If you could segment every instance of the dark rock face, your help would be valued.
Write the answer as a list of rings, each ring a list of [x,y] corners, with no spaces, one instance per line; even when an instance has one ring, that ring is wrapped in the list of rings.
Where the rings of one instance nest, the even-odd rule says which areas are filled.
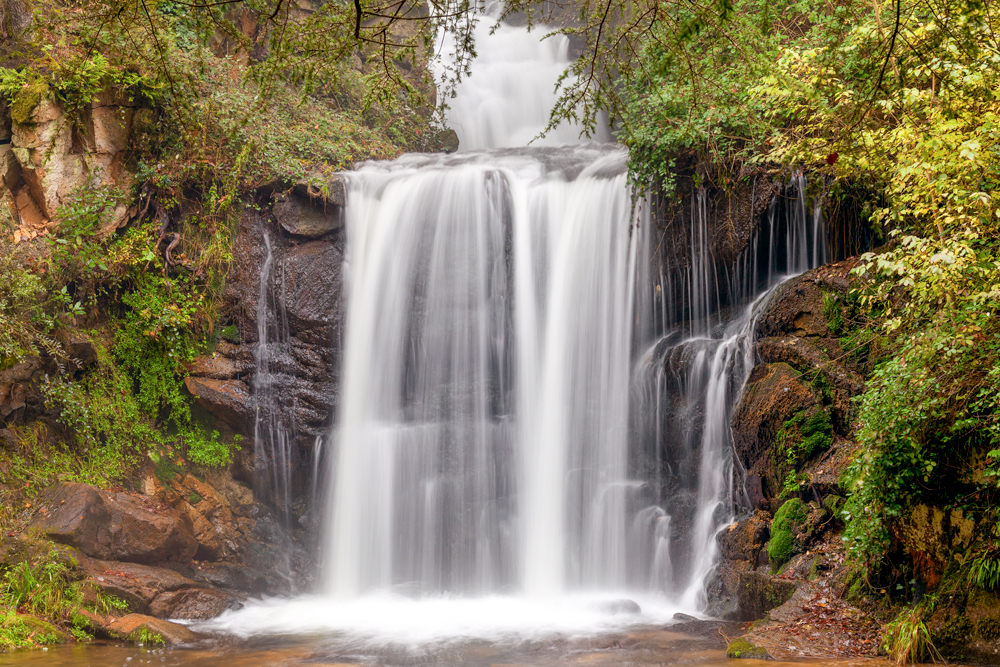
[[[189,588],[189,589],[166,592],[159,595],[150,603],[149,609],[151,615],[161,618],[167,618],[185,620],[200,620],[212,618],[230,609],[237,608],[242,604],[238,598],[229,592],[200,588]]]
[[[330,197],[311,200],[294,188],[273,210],[281,225],[267,218],[248,216],[241,221],[234,252],[236,260],[224,294],[239,333],[239,344],[220,343],[213,357],[199,359],[192,365],[186,385],[201,405],[236,431],[249,436],[253,434],[256,409],[254,395],[263,380],[271,395],[282,397],[274,406],[262,406],[276,412],[275,418],[291,430],[302,448],[311,447],[316,437],[326,432],[337,403],[340,341],[342,334],[342,274],[344,239],[340,227],[332,228],[318,239],[281,233],[294,224],[307,225],[306,214],[313,215],[317,206],[337,207],[342,194],[343,183],[334,180]],[[258,307],[266,308],[267,351],[259,350]],[[257,378],[256,361],[263,353],[268,359],[267,378]],[[272,256],[267,275],[263,277],[269,244]],[[264,305],[259,303],[262,278],[266,285]]]
[[[193,558],[198,546],[189,520],[174,510],[142,496],[104,491],[88,485],[76,483],[64,483],[54,488],[46,498],[50,511],[36,520],[35,525],[52,540],[78,548],[87,555],[97,558],[139,563],[175,560],[185,561]]]

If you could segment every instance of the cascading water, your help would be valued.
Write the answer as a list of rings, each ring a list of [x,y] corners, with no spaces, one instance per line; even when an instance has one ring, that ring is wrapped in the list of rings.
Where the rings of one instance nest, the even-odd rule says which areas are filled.
[[[589,145],[569,148],[411,157],[366,166],[351,176],[348,213],[350,286],[337,467],[329,542],[328,589],[339,597],[402,584],[420,591],[560,593],[568,586],[614,586],[624,583],[624,515],[631,273],[638,231],[630,235],[631,201],[625,182],[624,152],[613,146]]]
[[[699,188],[692,196],[687,267],[673,267],[679,292],[670,307],[660,306],[676,324],[641,353],[632,376],[633,475],[643,476],[650,483],[632,511],[638,516],[656,516],[657,528],[665,521],[674,535],[661,544],[672,566],[671,579],[664,581],[662,572],[663,555],[649,550],[637,552],[633,578],[634,583],[665,581],[660,589],[676,597],[685,607],[702,609],[706,606],[705,587],[717,561],[716,533],[732,521],[734,509],[741,504],[741,489],[735,487],[730,422],[733,407],[756,361],[754,349],[756,318],[777,287],[788,278],[827,261],[826,232],[818,197],[814,197],[812,210],[808,212],[807,181],[800,172],[786,187],[784,196],[772,198],[767,214],[767,225],[756,231],[742,254],[730,266],[712,256],[705,190]],[[672,277],[659,271],[658,298],[665,300],[662,284]]]
[[[734,484],[730,413],[754,361],[754,317],[780,279],[825,261],[825,231],[818,207],[808,216],[804,176],[789,185],[793,206],[773,203],[762,226],[733,263],[716,258],[704,189],[693,193],[684,261],[652,268],[654,237],[647,204],[634,201],[625,176],[626,151],[612,144],[584,143],[558,147],[523,147],[544,128],[556,74],[568,65],[565,42],[542,44],[524,29],[502,25],[499,38],[483,36],[471,76],[460,84],[449,115],[465,152],[449,155],[407,155],[394,161],[366,163],[347,175],[346,239],[347,313],[340,404],[330,448],[329,496],[322,565],[325,586],[319,596],[256,604],[205,626],[241,634],[337,631],[360,637],[419,642],[444,637],[486,638],[603,630],[633,623],[666,621],[676,609],[703,610],[705,584],[716,562],[716,533],[730,521],[740,493]],[[610,617],[592,604],[595,595],[641,599],[642,617]],[[546,139],[560,144],[576,141],[576,128],[564,128]],[[533,62],[530,77],[516,64],[527,58]]]

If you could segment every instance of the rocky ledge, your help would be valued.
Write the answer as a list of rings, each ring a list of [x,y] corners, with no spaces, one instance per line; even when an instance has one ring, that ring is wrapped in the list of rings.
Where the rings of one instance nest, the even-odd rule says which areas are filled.
[[[213,472],[200,479],[189,473],[162,480],[151,473],[143,480],[144,493],[115,489],[102,489],[82,483],[61,483],[48,490],[37,503],[24,530],[7,536],[0,551],[0,564],[20,562],[28,552],[40,550],[38,539],[62,545],[61,556],[76,578],[90,584],[84,588],[121,599],[123,608],[108,616],[86,611],[86,618],[73,620],[100,636],[137,641],[154,637],[167,644],[186,644],[198,638],[188,628],[173,622],[207,619],[240,606],[249,596],[288,593],[289,575],[283,571],[285,560],[279,546],[287,542],[267,508],[255,502],[249,489],[222,472]]]

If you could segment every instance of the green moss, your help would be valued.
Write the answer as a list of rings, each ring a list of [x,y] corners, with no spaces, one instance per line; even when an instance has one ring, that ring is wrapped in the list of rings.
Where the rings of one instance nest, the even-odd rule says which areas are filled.
[[[1000,639],[1000,616],[990,616],[979,619],[974,626],[974,630],[976,635],[985,640],[995,640]]]
[[[31,123],[32,114],[35,109],[49,94],[49,88],[47,83],[41,80],[39,80],[25,86],[18,92],[14,98],[10,108],[11,117],[14,123],[19,124]]]
[[[939,642],[947,644],[958,644],[966,642],[974,630],[973,625],[967,617],[963,615],[958,615],[947,622],[938,636]]]
[[[202,500],[202,496],[196,492],[191,492],[188,499],[189,504],[194,505],[199,504]]]
[[[828,495],[823,500],[823,507],[834,517],[838,517],[839,513],[843,506],[845,501],[841,496],[833,495]]]
[[[763,660],[770,659],[770,656],[765,649],[755,646],[748,641],[742,638],[737,638],[728,644],[726,654],[728,658],[737,659],[759,659]]]
[[[829,331],[834,335],[839,335],[843,332],[844,328],[843,308],[837,295],[829,292],[824,292],[822,314],[827,324]]]
[[[235,344],[240,344],[240,335],[238,329],[235,325],[231,324],[223,328],[220,333],[221,338]]]
[[[771,528],[771,539],[767,546],[769,559],[773,567],[777,567],[788,561],[793,552],[795,529],[805,523],[809,513],[808,506],[799,499],[794,498],[785,502],[776,513]]]

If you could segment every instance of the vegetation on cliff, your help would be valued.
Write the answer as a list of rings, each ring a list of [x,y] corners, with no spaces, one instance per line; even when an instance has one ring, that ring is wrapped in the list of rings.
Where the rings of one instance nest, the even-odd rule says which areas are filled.
[[[851,493],[843,514],[849,551],[880,595],[897,602],[917,600],[937,587],[937,609],[947,606],[964,584],[987,590],[978,573],[996,570],[1000,459],[1000,203],[1000,154],[995,148],[1000,127],[1000,17],[990,3],[961,0],[900,0],[894,3],[806,1],[783,3],[745,2],[648,6],[646,16],[672,11],[672,20],[642,26],[630,52],[606,48],[590,66],[607,73],[632,66],[623,87],[593,93],[619,113],[622,139],[630,146],[633,179],[640,184],[655,182],[668,197],[683,177],[727,191],[751,169],[808,170],[831,208],[850,195],[863,219],[881,234],[882,247],[861,257],[837,332],[852,359],[870,372],[865,392],[856,400],[853,422],[858,451],[841,484]],[[906,611],[887,634],[889,650],[902,661],[934,656],[925,621],[936,608],[930,599],[914,612]],[[975,527],[975,536],[938,547],[908,528],[919,508],[928,506]],[[610,3],[612,13],[624,17],[624,4]]]
[[[166,477],[184,465],[224,466],[239,447],[239,435],[222,434],[198,422],[183,384],[189,362],[214,346],[228,323],[220,305],[239,216],[268,202],[256,200],[261,187],[279,191],[295,182],[323,184],[326,176],[361,159],[391,158],[403,150],[427,150],[439,142],[426,67],[426,30],[380,35],[382,42],[397,36],[400,42],[387,51],[389,70],[357,55],[365,51],[350,33],[325,32],[341,5],[323,5],[319,13],[285,6],[282,13],[260,6],[198,8],[184,3],[59,2],[34,6],[32,19],[16,34],[3,34],[0,103],[16,147],[4,154],[6,187],[0,214],[0,373],[44,360],[32,377],[41,378],[42,421],[8,423],[0,453],[1,528],[13,525],[27,497],[60,479],[107,485],[124,482],[151,459]],[[48,173],[71,172],[58,163],[61,137],[72,138],[72,153],[102,152],[96,108],[107,102],[126,138],[107,168],[89,163],[77,189],[49,207],[50,191],[64,186],[28,183],[18,172],[48,166]],[[18,152],[23,142],[40,146],[36,154]],[[24,3],[7,0],[8,15]]]

